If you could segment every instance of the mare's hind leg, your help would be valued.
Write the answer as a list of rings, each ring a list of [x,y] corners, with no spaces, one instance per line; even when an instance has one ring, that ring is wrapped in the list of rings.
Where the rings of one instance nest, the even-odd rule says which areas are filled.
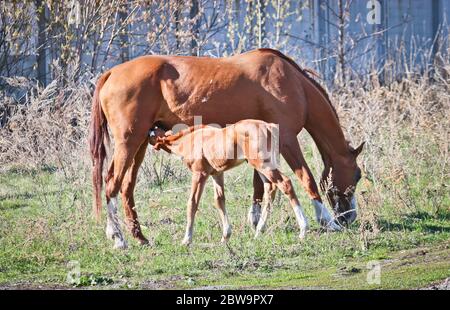
[[[259,174],[257,170],[255,168],[253,178],[253,201],[251,206],[250,206],[247,218],[248,222],[254,230],[255,229],[258,223],[261,215],[261,203],[263,199],[264,191],[264,185]]]
[[[218,209],[222,224],[222,238],[221,242],[227,242],[231,234],[231,229],[225,207],[224,183],[224,176],[222,172],[218,174],[213,176],[214,185],[214,189],[215,207]]]
[[[290,167],[294,172],[302,185],[311,199],[314,206],[315,207],[316,219],[321,226],[333,231],[341,230],[340,226],[335,223],[333,218],[322,202],[317,185],[311,172],[303,156],[296,136],[284,136],[282,145],[280,147],[281,153]]]
[[[114,162],[110,165],[110,169],[113,170],[113,173],[108,172],[108,179],[106,187],[106,194],[108,218],[107,219],[107,226],[106,230],[107,236],[114,240],[114,248],[118,248],[122,249],[127,247],[127,243],[121,230],[117,215],[118,201],[117,196],[121,188],[123,180],[128,169],[131,165],[138,149],[141,144],[137,141],[142,141],[146,138],[144,137],[135,136],[134,138],[122,139],[124,140],[116,139],[115,148],[113,158]]]
[[[124,208],[125,216],[127,227],[131,234],[139,241],[142,246],[148,244],[148,241],[142,233],[140,225],[138,220],[136,211],[134,209],[135,205],[134,196],[134,191],[137,179],[138,171],[143,161],[145,156],[148,142],[146,138],[139,148],[134,158],[133,162],[127,172],[122,183],[121,191],[122,195],[122,203]]]
[[[206,173],[193,171],[192,175],[191,186],[191,191],[187,206],[187,219],[186,230],[184,238],[182,242],[183,245],[188,245],[192,242],[193,228],[194,223],[195,215],[197,211],[199,202],[205,185],[209,175]]]

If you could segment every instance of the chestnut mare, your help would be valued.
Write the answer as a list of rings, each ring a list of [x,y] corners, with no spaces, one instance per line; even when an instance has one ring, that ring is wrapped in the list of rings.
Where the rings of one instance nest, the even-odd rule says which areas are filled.
[[[173,135],[158,128],[153,129],[149,141],[156,150],[163,149],[167,152],[181,156],[184,162],[192,172],[191,191],[187,206],[187,222],[185,236],[181,244],[188,245],[192,242],[193,226],[195,217],[204,187],[209,176],[213,177],[215,205],[218,210],[222,223],[222,242],[227,242],[231,234],[231,229],[225,207],[224,184],[224,172],[233,168],[247,161],[258,173],[264,184],[264,191],[262,212],[258,222],[254,224],[256,228],[255,238],[265,230],[267,218],[272,208],[272,204],[277,188],[287,196],[292,207],[298,224],[300,228],[300,238],[304,239],[308,226],[308,222],[292,185],[291,180],[279,171],[278,154],[278,132],[276,124],[269,124],[263,121],[247,119],[223,128],[218,128],[211,126],[193,126]]]
[[[291,59],[278,51],[270,49],[259,49],[227,58],[172,56],[143,56],[116,66],[105,73],[99,79],[94,93],[92,105],[90,146],[93,163],[93,178],[96,216],[101,210],[102,169],[106,154],[105,141],[108,137],[108,124],[115,142],[114,154],[106,176],[107,224],[107,236],[114,240],[115,248],[125,248],[126,244],[117,217],[117,195],[121,192],[127,226],[133,236],[143,244],[149,243],[141,231],[136,212],[133,194],[138,170],[144,158],[147,146],[149,129],[155,124],[167,130],[177,124],[194,125],[194,116],[201,116],[203,124],[215,123],[222,127],[246,119],[257,119],[280,125],[280,152],[303,186],[315,207],[317,221],[323,226],[337,231],[339,227],[323,204],[317,185],[300,149],[297,136],[304,127],[309,132],[318,148],[324,163],[321,184],[340,223],[352,223],[356,217],[356,201],[354,194],[361,173],[355,160],[362,149],[363,143],[354,150],[345,139],[337,115],[324,89]],[[254,192],[251,212],[257,210],[264,193],[264,186],[256,171],[253,178]]]

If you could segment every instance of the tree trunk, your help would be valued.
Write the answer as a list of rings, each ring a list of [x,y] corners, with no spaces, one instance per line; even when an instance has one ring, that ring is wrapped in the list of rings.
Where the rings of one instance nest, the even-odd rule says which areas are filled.
[[[338,41],[338,62],[340,74],[339,79],[340,77],[340,82],[345,84],[346,81],[345,66],[345,17],[344,0],[338,0],[338,20],[339,18],[338,25],[339,38]]]
[[[128,25],[123,26],[124,23],[127,23],[126,18],[127,20],[128,14],[128,5],[124,4],[122,8],[120,8],[119,15],[119,23],[120,23],[119,27],[123,27],[124,28],[120,30],[119,38],[120,46],[120,56],[121,62],[125,62],[129,60],[129,42],[128,29]]]
[[[35,3],[36,9],[38,13],[38,36],[37,71],[37,76],[38,80],[43,86],[47,86],[47,72],[48,68],[47,59],[47,48],[46,46],[47,42],[46,27],[47,29],[46,12],[47,8],[46,4],[44,0],[36,0]]]
[[[199,54],[199,49],[197,39],[198,41],[200,22],[197,16],[199,12],[199,5],[198,0],[192,0],[191,4],[190,13],[190,18],[192,21],[195,17],[196,20],[192,26],[192,36],[191,43],[190,54],[194,56],[198,56]]]

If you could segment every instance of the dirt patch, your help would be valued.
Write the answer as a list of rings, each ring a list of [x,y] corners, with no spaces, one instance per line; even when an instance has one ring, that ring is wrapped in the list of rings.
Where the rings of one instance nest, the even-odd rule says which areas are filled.
[[[8,283],[0,284],[0,290],[66,290],[81,289],[70,286],[68,286],[53,284],[37,284],[21,282],[19,283],[14,283],[12,284]]]
[[[181,281],[185,278],[184,277],[178,276],[167,277],[169,278],[159,279],[151,279],[141,282],[139,286],[140,289],[153,290],[171,289],[175,289],[178,287],[177,282]]]
[[[450,278],[448,278],[443,281],[432,285],[424,288],[421,289],[423,290],[450,290]]]

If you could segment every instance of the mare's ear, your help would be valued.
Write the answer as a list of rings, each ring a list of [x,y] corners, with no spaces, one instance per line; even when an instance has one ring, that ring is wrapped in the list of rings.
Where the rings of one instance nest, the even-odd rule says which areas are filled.
[[[361,153],[365,144],[365,141],[363,141],[356,149],[352,150],[352,152],[355,156],[356,157]]]

